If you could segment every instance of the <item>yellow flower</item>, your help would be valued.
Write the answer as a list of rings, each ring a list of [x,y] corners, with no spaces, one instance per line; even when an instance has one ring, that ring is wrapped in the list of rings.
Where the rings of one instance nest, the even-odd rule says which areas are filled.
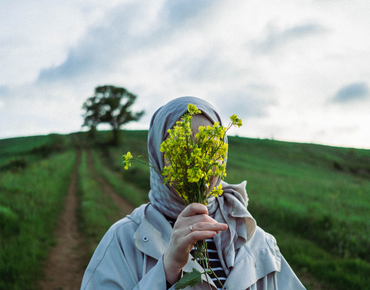
[[[189,104],[187,113],[183,115],[181,119],[176,122],[175,126],[167,131],[168,135],[167,139],[163,141],[160,147],[160,151],[164,153],[164,159],[168,165],[164,167],[161,173],[164,178],[164,182],[173,186],[182,199],[185,205],[192,202],[207,203],[207,198],[212,195],[217,196],[222,195],[222,187],[213,188],[212,192],[208,192],[209,184],[211,177],[226,176],[224,161],[227,157],[228,144],[224,144],[224,138],[227,131],[232,125],[241,126],[241,120],[235,115],[231,116],[232,123],[227,127],[223,127],[217,121],[211,126],[200,126],[198,133],[194,135],[191,129],[192,120],[192,116],[201,112],[195,105]]]
[[[210,194],[210,196],[213,196],[217,197],[221,196],[223,192],[221,183],[218,187],[214,187],[214,188]]]
[[[238,118],[236,114],[233,114],[230,118],[230,119],[232,122],[232,124],[238,127],[241,127],[242,125],[242,120]]]
[[[125,167],[124,167],[127,171],[128,169],[131,165],[131,161],[130,161],[133,157],[131,153],[129,152],[126,153],[128,154],[125,154],[122,156],[123,164],[125,164]]]
[[[190,115],[200,114],[201,112],[196,106],[192,104],[188,104],[188,111]]]

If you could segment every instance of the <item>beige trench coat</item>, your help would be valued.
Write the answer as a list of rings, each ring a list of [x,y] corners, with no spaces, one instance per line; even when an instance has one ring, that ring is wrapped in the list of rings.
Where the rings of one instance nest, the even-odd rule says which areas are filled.
[[[163,257],[171,236],[172,228],[164,216],[149,203],[136,209],[133,213],[114,224],[107,232],[98,246],[85,272],[82,283],[81,290],[113,290],[117,289],[128,290],[167,290],[163,261]],[[296,290],[305,289],[280,253],[274,237],[257,227],[256,233],[248,243],[238,250],[234,267],[226,281],[223,289],[234,290],[283,290],[287,289]],[[199,283],[192,288],[188,287],[186,289],[208,290],[207,277],[203,276],[203,284]],[[191,271],[194,267],[202,270],[199,264],[193,261],[190,256],[188,264],[184,267],[184,271]],[[212,290],[217,289],[208,276]],[[174,289],[174,285],[170,289]]]

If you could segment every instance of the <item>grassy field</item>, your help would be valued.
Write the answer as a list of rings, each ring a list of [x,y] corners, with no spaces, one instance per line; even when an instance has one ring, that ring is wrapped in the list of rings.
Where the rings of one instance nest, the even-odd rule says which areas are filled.
[[[226,182],[237,183],[248,180],[249,209],[259,225],[276,237],[282,253],[300,277],[311,277],[304,283],[308,289],[315,289],[311,281],[317,281],[327,289],[366,289],[370,283],[370,176],[370,151],[314,145],[234,137],[230,137]],[[147,131],[123,131],[122,145],[117,147],[106,145],[110,137],[110,132],[99,132],[99,141],[88,140],[85,133],[72,134],[73,138],[69,136],[54,135],[18,138],[0,140],[0,289],[36,289],[35,280],[42,275],[41,266],[53,242],[52,234],[65,196],[75,157],[72,140],[78,137],[93,157],[95,171],[111,184],[115,191],[136,206],[148,201],[149,179],[149,169],[144,165],[135,163],[129,171],[124,171],[120,156],[130,150],[135,155],[146,154]],[[88,168],[86,154],[83,150],[78,176],[80,206],[78,211],[79,223],[92,250],[115,218],[115,205],[103,193],[100,186]]]
[[[50,136],[0,140],[0,160],[5,164],[0,173],[0,289],[34,289],[36,280],[42,277],[42,263],[54,241],[52,234],[61,210],[60,204],[63,204],[69,181],[69,177],[74,163],[75,155],[73,151],[63,149],[68,139],[61,136],[52,135]],[[12,160],[19,160],[23,159],[22,166]]]
[[[57,152],[61,152],[70,145],[69,138],[56,134],[52,134],[47,136],[37,136],[14,138],[0,140],[0,171],[15,170],[25,168],[28,164],[47,157],[53,153]]]
[[[276,236],[282,251],[290,262],[303,270],[307,270],[324,281],[333,285],[338,289],[365,289],[370,281],[366,273],[370,273],[370,156],[369,151],[329,147],[316,145],[287,143],[277,141],[230,138],[230,151],[228,169],[229,182],[237,182],[247,177],[250,202],[249,209],[262,227]]]

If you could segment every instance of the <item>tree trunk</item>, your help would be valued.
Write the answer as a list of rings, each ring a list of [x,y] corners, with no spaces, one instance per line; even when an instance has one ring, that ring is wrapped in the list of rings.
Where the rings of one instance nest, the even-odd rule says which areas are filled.
[[[97,130],[96,126],[91,125],[90,130],[88,132],[88,137],[92,139],[94,139],[96,136]]]
[[[112,145],[117,146],[119,145],[119,129],[113,128],[113,136]]]

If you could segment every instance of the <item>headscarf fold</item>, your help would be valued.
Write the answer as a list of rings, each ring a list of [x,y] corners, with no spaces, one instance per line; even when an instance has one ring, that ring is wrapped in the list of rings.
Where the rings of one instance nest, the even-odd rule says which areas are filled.
[[[236,251],[250,239],[254,234],[256,227],[256,222],[247,210],[248,200],[246,189],[246,181],[236,185],[231,185],[222,181],[223,193],[220,197],[212,197],[208,201],[207,207],[210,215],[218,222],[228,224],[228,229],[215,236],[214,240],[218,253],[221,264],[227,276],[234,265]],[[187,111],[188,104],[196,105],[198,109],[213,122],[219,122],[222,126],[222,120],[212,105],[201,99],[193,97],[182,97],[173,100],[157,110],[154,114],[151,121],[148,136],[148,150],[150,163],[160,171],[164,168],[164,161],[163,154],[160,150],[160,145],[168,136],[167,130],[172,128],[175,124]],[[149,197],[150,201],[154,207],[165,215],[175,219],[183,211],[185,207],[180,196],[168,185],[163,183],[163,177],[154,169],[150,167],[150,183],[151,189],[149,193]],[[224,142],[228,142],[226,136]]]

